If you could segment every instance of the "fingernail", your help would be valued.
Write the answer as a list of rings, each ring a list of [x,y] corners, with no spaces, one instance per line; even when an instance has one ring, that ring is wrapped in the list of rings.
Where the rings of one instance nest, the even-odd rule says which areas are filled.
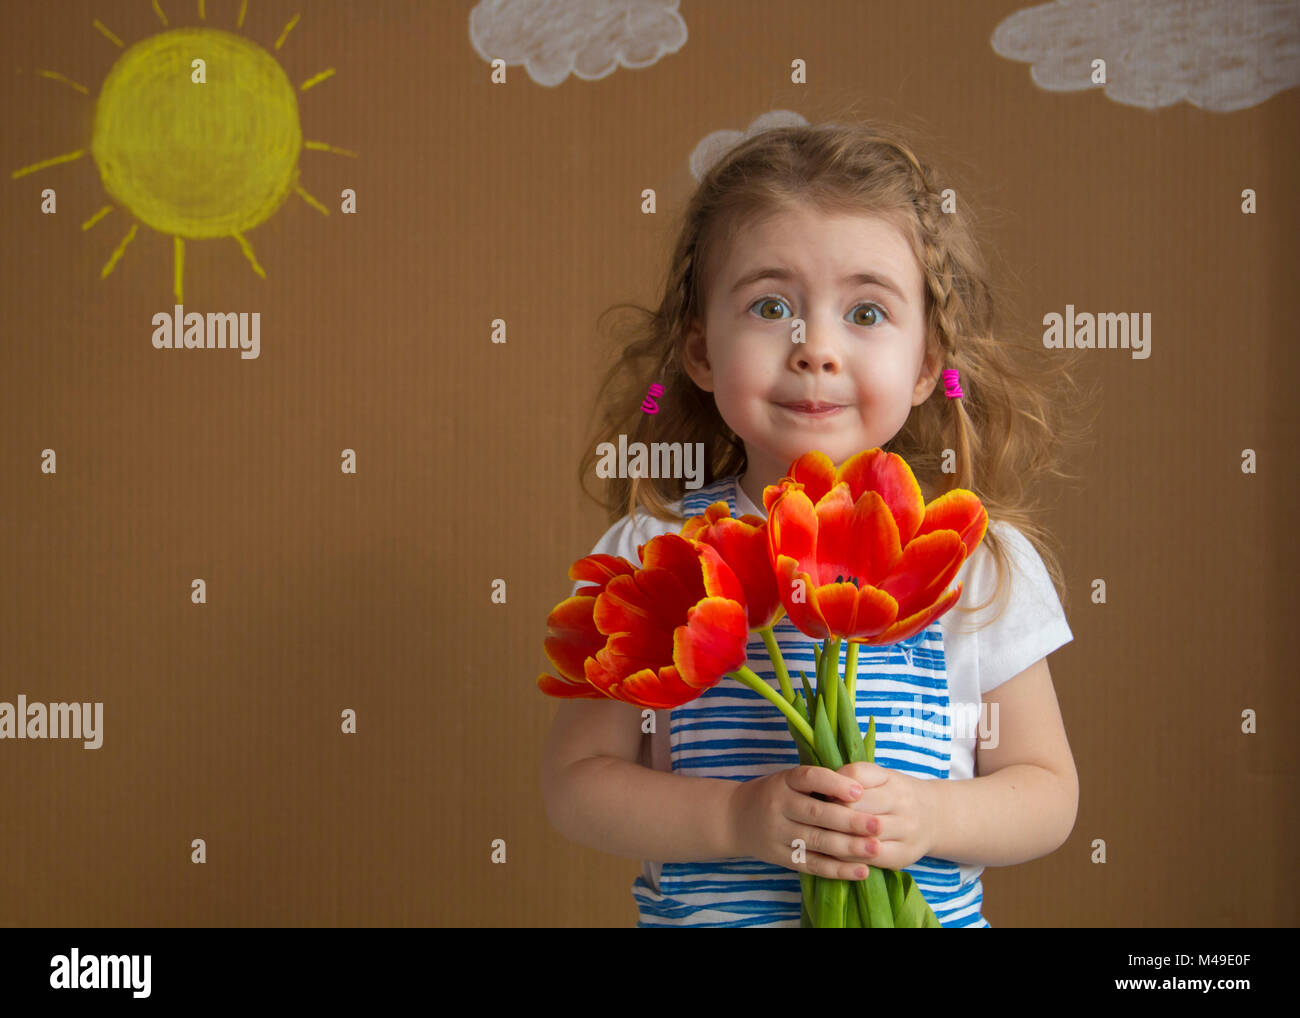
[[[853,799],[859,797],[863,791],[862,787],[858,785],[853,785],[850,789],[850,795]]]

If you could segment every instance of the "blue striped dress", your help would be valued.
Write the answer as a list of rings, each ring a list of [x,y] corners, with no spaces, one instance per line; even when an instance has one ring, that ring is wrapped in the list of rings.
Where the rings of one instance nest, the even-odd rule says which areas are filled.
[[[921,779],[948,778],[953,727],[939,620],[910,640],[886,648],[859,647],[855,712],[861,731],[873,715],[876,721],[875,763]],[[642,874],[632,883],[640,927],[799,927],[801,890],[797,871],[751,858],[733,858],[694,862],[663,862],[656,887]],[[703,695],[670,711],[671,770],[682,775],[743,781],[800,765],[798,755],[783,714],[767,700],[726,675]],[[982,883],[977,877],[964,885],[956,862],[924,856],[907,869],[944,927],[990,927],[981,913]],[[800,689],[799,671],[814,674],[813,642],[784,617],[773,630],[796,689]],[[684,495],[681,508],[686,518],[703,513],[713,501],[726,500],[737,517],[735,477],[728,477]],[[779,685],[760,634],[750,633],[748,667],[779,691]],[[843,675],[848,644],[840,645],[840,668]]]

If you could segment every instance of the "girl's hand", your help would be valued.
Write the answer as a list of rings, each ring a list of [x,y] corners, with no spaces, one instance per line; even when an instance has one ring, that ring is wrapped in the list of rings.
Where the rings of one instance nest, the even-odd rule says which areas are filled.
[[[849,806],[851,811],[865,814],[869,817],[867,862],[883,869],[902,870],[928,854],[933,841],[933,818],[926,786],[929,782],[871,763],[857,762],[843,765],[836,773],[861,785],[865,792]]]
[[[834,799],[851,804],[861,790],[853,776],[818,766],[802,765],[736,784],[730,802],[728,829],[735,856],[753,857],[794,870],[837,879],[852,880],[865,878],[867,857],[864,836],[875,818],[859,813]],[[803,839],[802,861],[798,861],[796,839]],[[813,792],[832,798],[832,802],[814,797]]]

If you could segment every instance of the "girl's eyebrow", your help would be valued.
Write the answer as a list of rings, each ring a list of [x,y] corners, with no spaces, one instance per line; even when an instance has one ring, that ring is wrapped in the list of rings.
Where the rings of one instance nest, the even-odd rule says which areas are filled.
[[[764,279],[774,279],[784,281],[799,279],[798,273],[779,267],[762,267],[743,275],[734,285],[731,291],[733,295],[745,286]],[[867,272],[858,272],[845,277],[841,280],[841,284],[872,284],[877,285],[892,293],[901,301],[907,303],[906,298],[899,287],[890,279],[882,274]]]

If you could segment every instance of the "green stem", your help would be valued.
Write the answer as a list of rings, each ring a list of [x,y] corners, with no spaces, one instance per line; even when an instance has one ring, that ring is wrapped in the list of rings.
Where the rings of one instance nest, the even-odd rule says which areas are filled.
[[[810,747],[814,745],[815,739],[812,728],[799,714],[795,707],[778,693],[765,681],[743,664],[738,670],[727,674],[733,678],[764,696],[779,709],[806,740]]]
[[[787,667],[771,626],[758,630],[763,639],[780,685],[782,693],[786,700],[792,703],[794,698],[794,693]]]
[[[855,642],[850,642],[847,652],[846,662],[845,685],[849,698],[850,703],[855,703],[855,686],[857,674],[858,654],[859,644]]]
[[[832,733],[837,731],[838,698],[832,676],[839,677],[839,665],[840,637],[830,636],[823,647],[822,658],[823,671],[819,679],[819,695],[823,686],[826,690],[826,709]]]

